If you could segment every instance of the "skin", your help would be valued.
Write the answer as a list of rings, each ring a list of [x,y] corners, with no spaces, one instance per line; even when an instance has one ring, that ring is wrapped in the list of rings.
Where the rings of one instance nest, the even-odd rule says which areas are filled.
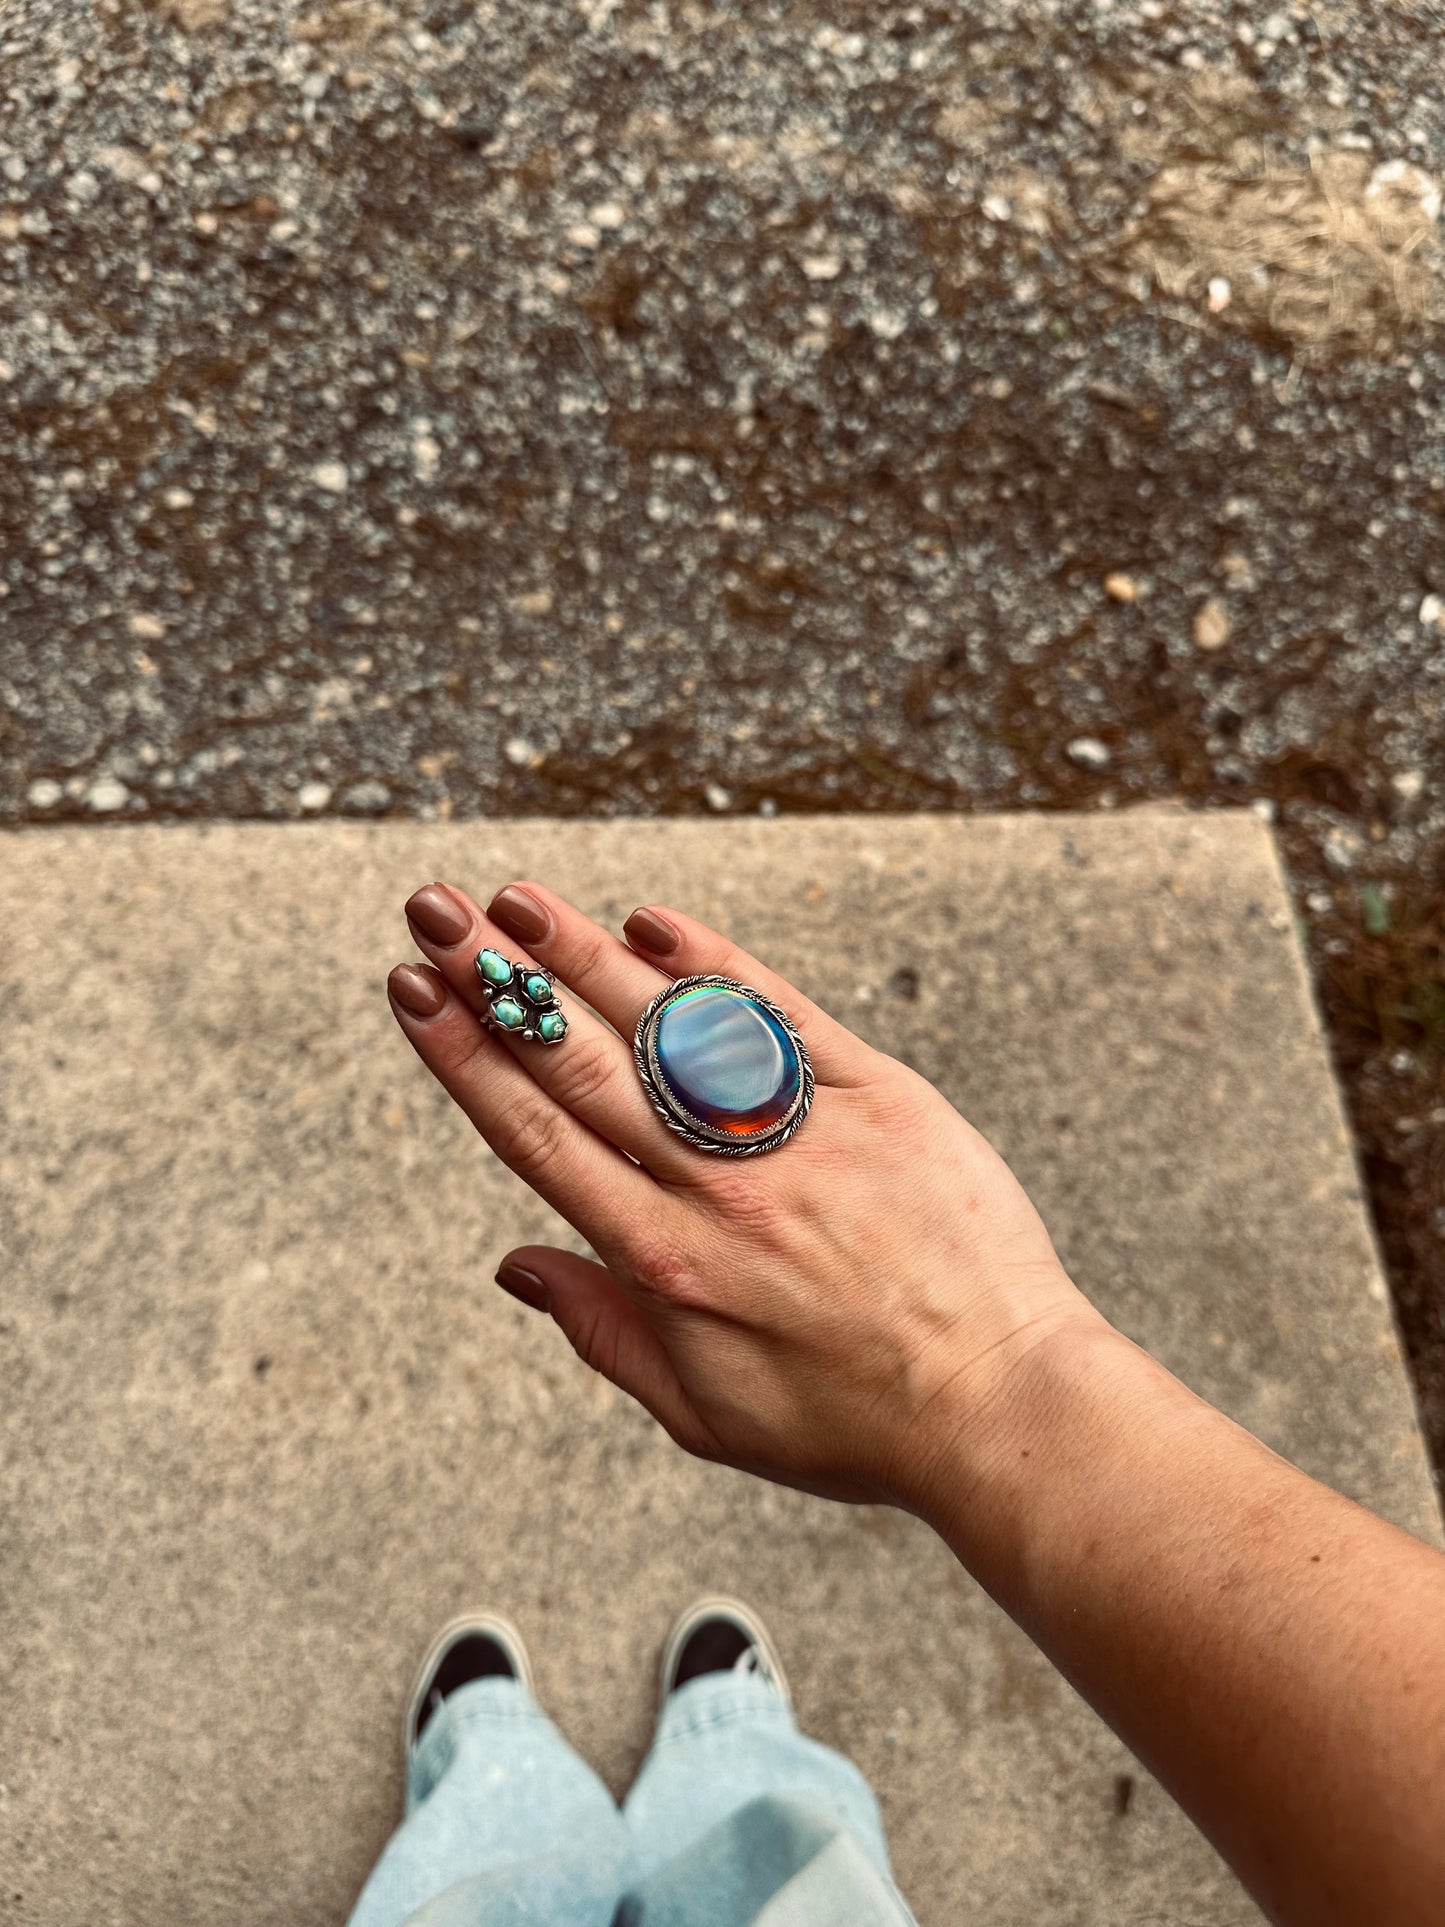
[[[536,1245],[509,1253],[497,1282],[554,1319],[581,1358],[640,1402],[686,1451],[835,1498],[893,1503],[923,1517],[1192,1815],[1271,1919],[1295,1927],[1423,1926],[1445,1913],[1445,1557],[1306,1477],[1193,1394],[1104,1320],[1064,1273],[1040,1218],[1003,1161],[928,1082],[863,1042],[722,936],[669,908],[633,916],[621,942],[537,882],[499,891],[487,914],[455,887],[435,885],[410,900],[412,934],[429,962],[391,973],[391,1006],[414,1049],[499,1156],[574,1226],[603,1262]],[[738,1161],[699,1154],[658,1120],[635,1074],[630,1039],[641,1010],[673,976],[716,971],[757,987],[787,1011],[808,1045],[818,1082],[807,1124],[777,1152]],[[554,971],[572,1027],[562,1046],[542,1049],[487,1029],[473,959],[484,944]],[[436,940],[437,901],[458,935]],[[658,918],[677,940],[658,949]]]

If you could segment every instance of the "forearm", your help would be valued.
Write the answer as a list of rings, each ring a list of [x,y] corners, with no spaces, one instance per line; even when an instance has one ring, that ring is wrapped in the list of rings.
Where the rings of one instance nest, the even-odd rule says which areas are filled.
[[[1154,1772],[1222,1851],[1271,1917],[1285,1923],[1434,1922],[1445,1902],[1445,1842],[1437,1818],[1445,1765],[1445,1558],[1298,1472],[1182,1386],[1146,1355],[1103,1325],[1053,1338],[1028,1356],[988,1402],[989,1424],[958,1430],[953,1480],[935,1474],[925,1512],[963,1561]]]
[[[539,884],[512,884],[484,912],[461,892],[430,885],[409,900],[408,919],[430,966],[393,971],[389,993],[405,1034],[490,1143],[608,1262],[534,1246],[513,1253],[498,1279],[550,1313],[578,1349],[695,1451],[817,1491],[898,1498],[934,1522],[961,1557],[1182,1801],[1279,1921],[1397,1926],[1438,1916],[1445,1887],[1445,1834],[1435,1818],[1445,1763],[1445,1559],[1315,1485],[1201,1403],[1102,1323],[1062,1274],[1042,1223],[1005,1164],[924,1079],[868,1047],[727,939],[671,909],[635,912],[624,946]],[[626,1039],[669,979],[716,975],[783,1009],[815,1064],[818,1100],[795,1147],[739,1169],[682,1144],[639,1092]],[[480,949],[516,945],[583,1000],[567,1011],[572,1041],[560,1055],[490,1031],[473,961]]]

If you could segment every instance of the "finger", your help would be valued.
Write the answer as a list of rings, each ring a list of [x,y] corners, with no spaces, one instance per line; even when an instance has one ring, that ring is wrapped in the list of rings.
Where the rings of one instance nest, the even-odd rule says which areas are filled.
[[[648,1174],[546,1093],[435,969],[412,964],[395,967],[388,978],[388,994],[396,1020],[420,1057],[498,1156],[599,1250],[619,1249],[628,1225],[655,1224],[667,1200]]]
[[[646,907],[634,911],[623,924],[629,947],[673,977],[701,974],[727,976],[762,992],[785,1011],[803,1038],[820,1082],[843,1086],[868,1082],[874,1053],[863,1041],[784,980],[730,940],[690,917],[669,908]]]
[[[630,1041],[644,1009],[672,978],[641,958],[633,949],[542,884],[527,882],[508,884],[493,897],[487,908],[487,917],[511,937],[524,944],[570,988]]]
[[[697,1454],[712,1455],[715,1442],[691,1405],[659,1336],[604,1265],[575,1254],[543,1246],[523,1246],[509,1253],[497,1271],[497,1283],[523,1302],[550,1313],[582,1360],[642,1405],[680,1446]]]
[[[688,1172],[688,1151],[660,1120],[637,1076],[631,1048],[596,1015],[572,1002],[565,1011],[569,1033],[555,1048],[499,1032],[496,1039],[553,1100],[660,1177],[676,1178]],[[472,899],[454,886],[435,884],[413,893],[405,908],[413,939],[444,977],[453,995],[484,1017],[489,1005],[474,965],[478,952],[489,947],[529,968],[540,961],[526,953],[519,956],[516,941],[485,917]]]

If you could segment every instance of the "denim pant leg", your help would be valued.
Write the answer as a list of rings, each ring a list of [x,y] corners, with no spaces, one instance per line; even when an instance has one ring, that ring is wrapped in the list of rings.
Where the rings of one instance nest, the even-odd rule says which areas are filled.
[[[759,1677],[729,1672],[704,1674],[679,1688],[665,1703],[650,1752],[624,1804],[624,1813],[633,1841],[633,1882],[645,1880],[740,1809],[766,1796],[805,1801],[813,1811],[826,1810],[853,1836],[886,1882],[892,1878],[877,1802],[858,1768],[842,1755],[802,1734],[784,1700]]]
[[[630,1845],[626,1827],[612,1796],[516,1679],[488,1678],[469,1683],[450,1695],[428,1722],[409,1767],[405,1818],[387,1845],[351,1915],[349,1927],[399,1927],[428,1901],[426,1923],[486,1923],[486,1927],[608,1927],[628,1876]]]

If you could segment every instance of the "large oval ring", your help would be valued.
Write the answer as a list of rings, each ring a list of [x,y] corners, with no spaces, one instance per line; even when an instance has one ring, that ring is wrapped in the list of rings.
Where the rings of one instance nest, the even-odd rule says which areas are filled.
[[[653,998],[635,1028],[634,1053],[639,1076],[654,1105],[668,1126],[700,1150],[723,1156],[755,1155],[778,1148],[800,1127],[813,1101],[815,1078],[807,1050],[793,1023],[777,1005],[750,986],[720,975],[694,975],[678,979]]]

